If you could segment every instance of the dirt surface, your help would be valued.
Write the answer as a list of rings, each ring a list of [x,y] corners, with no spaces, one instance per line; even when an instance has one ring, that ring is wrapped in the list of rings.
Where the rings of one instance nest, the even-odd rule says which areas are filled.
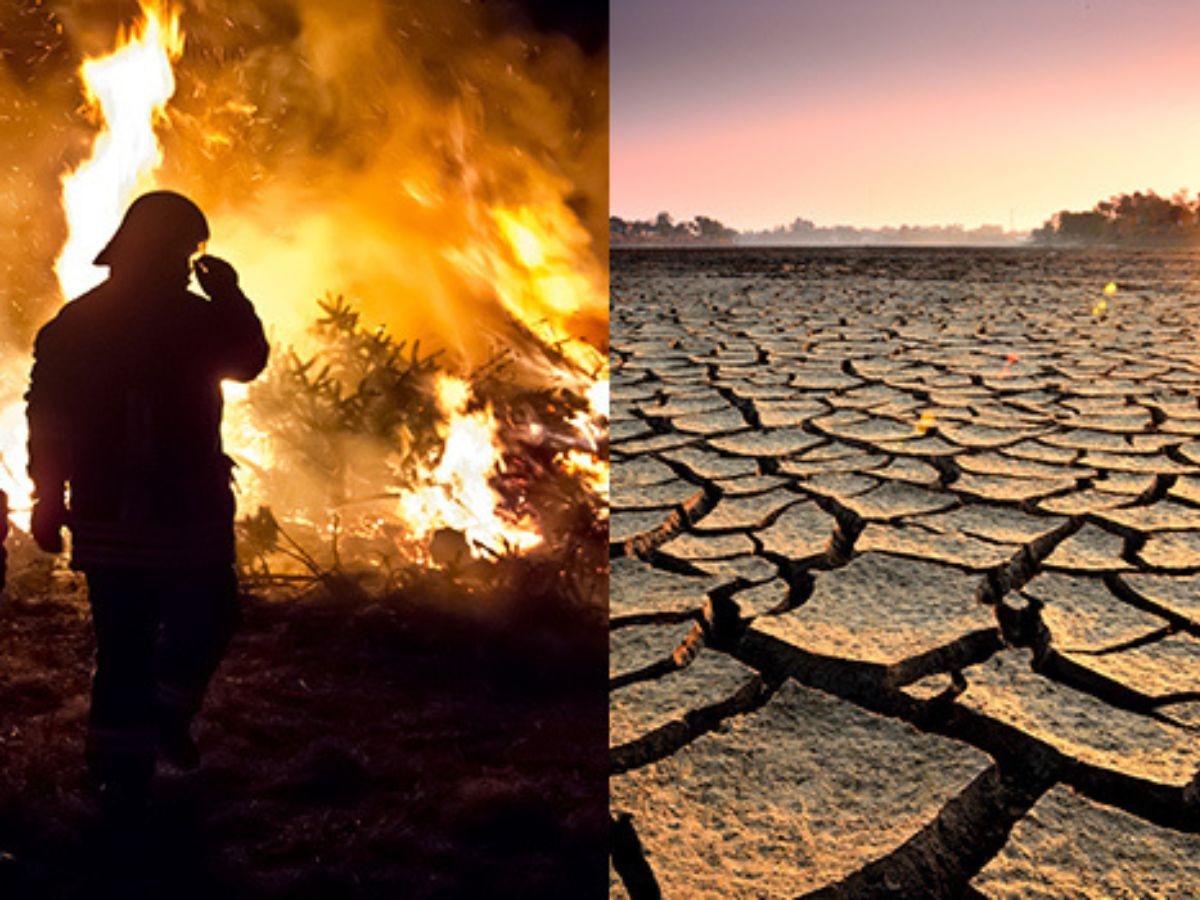
[[[614,829],[610,888],[615,896],[715,897],[1187,896],[1200,881],[1200,446],[1200,254],[866,248],[849,250],[622,251],[613,253],[612,557],[610,686]]]
[[[122,837],[100,823],[93,794],[85,783],[82,754],[92,649],[85,597],[75,581],[60,577],[50,589],[18,565],[0,613],[0,897],[270,897],[582,897],[603,895],[607,817],[602,618],[531,596],[483,597],[435,580],[394,596],[372,599],[336,582],[297,597],[261,593],[244,598],[245,619],[196,729],[205,762],[195,774],[160,771],[148,830]]]

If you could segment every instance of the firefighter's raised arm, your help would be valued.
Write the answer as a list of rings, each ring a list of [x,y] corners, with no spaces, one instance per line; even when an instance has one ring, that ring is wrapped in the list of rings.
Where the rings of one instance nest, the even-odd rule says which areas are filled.
[[[252,305],[239,286],[237,272],[231,264],[219,257],[204,255],[196,260],[194,268],[199,285],[211,299],[218,322],[219,332],[214,350],[218,358],[221,376],[247,382],[257,376],[266,365],[269,349],[262,324]]]

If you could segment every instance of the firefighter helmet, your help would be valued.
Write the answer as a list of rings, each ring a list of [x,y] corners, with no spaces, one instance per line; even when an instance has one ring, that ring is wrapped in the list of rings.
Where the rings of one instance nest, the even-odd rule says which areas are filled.
[[[210,237],[206,217],[195,203],[178,193],[163,190],[142,194],[129,206],[120,225],[108,243],[95,259],[94,265],[109,266],[122,257],[152,259],[164,255],[173,256],[177,255],[189,256]]]

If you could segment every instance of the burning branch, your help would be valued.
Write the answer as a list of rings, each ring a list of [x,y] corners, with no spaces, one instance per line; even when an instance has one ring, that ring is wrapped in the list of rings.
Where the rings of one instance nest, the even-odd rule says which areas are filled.
[[[319,349],[307,358],[290,349],[276,354],[270,368],[248,391],[254,426],[269,434],[276,454],[301,471],[258,472],[260,477],[272,483],[267,493],[276,497],[290,493],[283,482],[295,479],[321,485],[320,492],[307,498],[314,502],[297,507],[310,513],[381,495],[393,484],[410,482],[438,446],[436,431],[437,409],[432,397],[431,380],[438,367],[439,354],[421,355],[419,341],[406,353],[406,342],[394,342],[383,328],[371,332],[360,326],[358,314],[339,295],[318,302],[322,315],[310,329]]]
[[[441,354],[421,355],[419,343],[396,342],[385,329],[365,329],[356,310],[341,297],[326,297],[310,330],[316,350],[304,357],[293,350],[277,353],[266,374],[248,392],[249,423],[270,448],[262,461],[245,460],[253,472],[246,498],[263,504],[258,513],[240,522],[244,555],[262,576],[271,572],[271,558],[299,564],[309,577],[320,578],[342,567],[342,558],[383,570],[431,564],[460,573],[472,557],[492,562],[538,549],[552,555],[604,520],[606,503],[567,460],[603,452],[593,431],[579,429],[590,400],[563,388],[530,390],[506,379],[503,358],[495,358],[473,372],[459,375],[444,368]],[[285,531],[272,510],[285,510]],[[545,535],[553,535],[554,547],[544,548]],[[304,549],[327,545],[328,552]]]

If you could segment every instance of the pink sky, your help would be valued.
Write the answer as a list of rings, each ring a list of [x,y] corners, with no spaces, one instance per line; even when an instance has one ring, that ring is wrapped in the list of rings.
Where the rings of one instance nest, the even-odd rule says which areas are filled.
[[[742,8],[693,0],[688,33],[675,42],[668,19],[661,44],[651,38],[656,23],[645,7],[671,6],[679,0],[616,0],[613,5],[612,211],[628,218],[650,218],[663,209],[680,218],[706,213],[738,228],[767,227],[801,216],[822,225],[994,224],[1035,227],[1060,208],[1086,209],[1115,192],[1152,189],[1164,194],[1200,186],[1200,6],[1160,4],[1151,16],[1128,5],[1054,3],[1050,18],[1037,4],[1014,0],[997,20],[995,5],[963,3],[922,28],[921,16],[939,14],[939,4],[922,0],[882,8],[903,13],[884,20],[864,16],[862,3],[844,5],[859,17],[850,23],[813,4],[750,0]],[[761,12],[773,6],[773,13],[747,23],[745,9]],[[711,30],[695,18],[710,16]]]

